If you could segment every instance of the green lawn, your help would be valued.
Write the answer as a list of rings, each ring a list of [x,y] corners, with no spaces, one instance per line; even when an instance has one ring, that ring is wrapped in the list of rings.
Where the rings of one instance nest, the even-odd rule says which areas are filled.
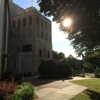
[[[93,78],[93,79],[79,80],[72,81],[72,83],[73,83],[84,86],[88,87],[88,89],[77,95],[73,98],[69,100],[100,100],[100,78]]]

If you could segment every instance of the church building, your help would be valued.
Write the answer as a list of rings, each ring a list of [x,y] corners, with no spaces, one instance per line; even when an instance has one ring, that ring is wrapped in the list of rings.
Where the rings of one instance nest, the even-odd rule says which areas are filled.
[[[36,73],[38,69],[39,65],[40,64],[42,60],[52,59],[52,31],[51,27],[52,27],[51,21],[41,14],[39,12],[35,7],[30,7],[26,9],[24,9],[17,5],[12,2],[10,2],[10,10],[11,14],[10,23],[10,30],[8,46],[8,52],[10,56],[10,58],[8,60],[8,65],[7,69],[15,73],[29,73],[31,72],[34,76],[34,73]]]

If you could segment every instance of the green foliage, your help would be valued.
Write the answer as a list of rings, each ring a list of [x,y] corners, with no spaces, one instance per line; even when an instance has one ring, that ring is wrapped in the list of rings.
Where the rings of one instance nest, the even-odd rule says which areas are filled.
[[[48,60],[46,61],[45,61],[41,62],[41,63],[38,69],[38,73],[43,77],[41,78],[49,79],[51,79],[54,78],[52,79],[57,78],[68,78],[72,75],[72,71],[70,67],[66,64],[60,63],[62,62],[56,63],[52,60]],[[45,64],[43,63],[45,62]],[[43,65],[42,66],[42,64],[43,64]],[[46,66],[43,66],[44,65]]]
[[[45,60],[43,60],[40,64],[38,70],[38,72],[40,75],[44,75],[45,73],[45,69],[46,71],[45,66]]]
[[[100,67],[100,51],[94,51],[96,52],[92,51],[90,51],[86,53],[83,61],[84,61],[84,66],[89,67],[95,67],[96,69],[96,66]]]
[[[57,21],[55,22],[60,23],[60,30],[65,31],[63,32],[69,33],[68,35],[68,39],[70,40],[73,47],[78,55],[80,55],[84,53],[85,52],[92,50],[100,50],[100,18],[100,0],[38,0],[38,4],[40,7],[40,11],[42,14],[43,12],[45,16],[53,16],[53,21]],[[64,27],[62,23],[65,18],[71,18],[72,20],[72,25],[69,27]]]
[[[53,50],[52,53],[53,51],[53,57],[54,59],[61,58],[59,59],[64,58],[65,58],[65,54],[63,52],[59,52],[59,53]]]
[[[2,76],[2,80],[12,81],[11,80],[12,76],[13,77],[15,82],[16,80],[18,83],[22,83],[21,82],[23,78],[24,77],[22,73],[16,74],[11,73],[13,72],[6,71]]]
[[[70,54],[67,58],[63,59],[60,60],[60,62],[67,64],[69,67],[74,68],[75,66],[75,64],[76,58],[75,58],[71,55]]]
[[[8,100],[24,100],[33,99],[33,98],[35,94],[34,88],[33,85],[27,82],[25,82],[21,85],[19,85],[19,87],[14,93]]]

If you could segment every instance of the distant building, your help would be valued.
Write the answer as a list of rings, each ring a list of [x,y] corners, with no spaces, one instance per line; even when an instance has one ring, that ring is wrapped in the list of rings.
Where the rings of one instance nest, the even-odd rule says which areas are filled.
[[[76,59],[75,64],[75,69],[78,70],[82,70],[84,68],[83,64],[83,60],[80,60]]]
[[[46,59],[52,59],[52,36],[51,21],[38,12],[38,10],[36,8],[32,7],[30,7],[25,10],[12,2],[10,3],[11,15],[11,24],[9,38],[9,54],[12,56],[9,58],[8,65],[8,70],[9,70],[15,73],[26,73],[31,72],[33,75],[36,71],[37,72],[38,67],[41,61],[41,60]]]

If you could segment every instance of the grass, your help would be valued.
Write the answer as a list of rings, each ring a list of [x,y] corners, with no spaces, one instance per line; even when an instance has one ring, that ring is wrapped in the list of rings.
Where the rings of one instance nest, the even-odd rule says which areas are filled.
[[[88,87],[88,89],[80,93],[71,99],[69,100],[100,100],[100,78],[95,78],[91,79],[81,80],[70,81],[73,83],[84,86]]]

